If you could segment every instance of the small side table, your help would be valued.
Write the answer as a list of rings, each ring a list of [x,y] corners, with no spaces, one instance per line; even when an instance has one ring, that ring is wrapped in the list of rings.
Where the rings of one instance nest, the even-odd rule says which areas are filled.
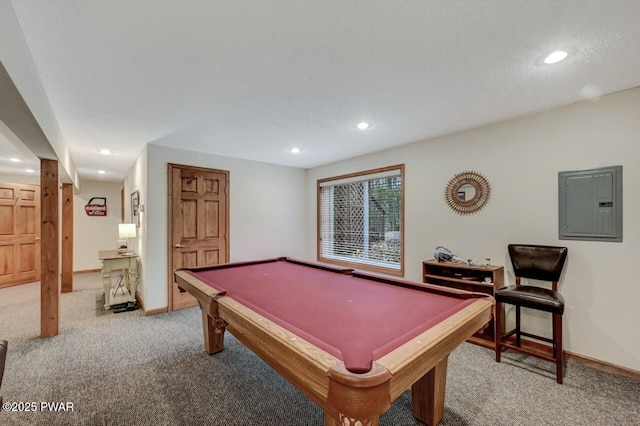
[[[433,259],[423,262],[423,282],[453,288],[469,291],[485,293],[494,296],[495,292],[504,286],[504,267],[495,265],[479,266],[473,266],[459,263],[445,262],[440,262]],[[487,327],[472,336],[468,341],[495,350],[494,320],[492,319]],[[499,312],[493,314],[501,315],[502,321],[501,322],[504,326],[504,308]]]
[[[139,256],[134,253],[121,253],[116,250],[107,250],[103,251],[99,251],[99,258],[102,262],[102,273],[105,298],[105,310],[114,305],[130,302],[136,302],[135,296],[139,278],[138,271],[138,262]],[[119,285],[112,289],[111,272],[115,270],[122,270],[125,281],[124,285]]]

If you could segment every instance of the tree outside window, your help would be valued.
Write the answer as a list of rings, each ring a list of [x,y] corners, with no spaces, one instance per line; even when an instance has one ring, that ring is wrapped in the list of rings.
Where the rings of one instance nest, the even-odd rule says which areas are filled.
[[[320,180],[318,181],[319,223],[318,260],[401,275],[403,271],[403,165]]]

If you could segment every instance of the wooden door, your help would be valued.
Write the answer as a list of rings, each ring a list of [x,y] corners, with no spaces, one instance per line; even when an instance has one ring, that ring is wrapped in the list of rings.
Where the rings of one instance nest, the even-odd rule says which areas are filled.
[[[169,163],[168,204],[169,208],[169,309],[174,310],[197,305],[196,300],[186,292],[180,292],[174,281],[173,271],[178,268],[210,265],[229,262],[228,214],[229,206],[228,198],[229,172],[225,171],[179,165]]]
[[[6,183],[0,183],[0,288],[40,280],[40,186]]]

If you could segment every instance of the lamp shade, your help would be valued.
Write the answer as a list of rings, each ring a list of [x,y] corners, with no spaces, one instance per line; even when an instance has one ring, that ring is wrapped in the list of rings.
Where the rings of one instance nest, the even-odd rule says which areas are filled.
[[[119,238],[135,238],[136,236],[136,225],[132,223],[122,223],[124,224],[119,224]]]

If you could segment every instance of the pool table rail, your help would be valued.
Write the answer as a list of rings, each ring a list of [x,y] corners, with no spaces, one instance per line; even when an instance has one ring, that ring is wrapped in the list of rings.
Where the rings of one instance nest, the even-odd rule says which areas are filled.
[[[487,297],[478,299],[470,305],[400,346],[377,360],[379,364],[389,370],[393,376],[391,383],[391,396],[393,400],[401,395],[405,390],[428,372],[463,342],[489,322],[492,317],[493,304],[492,299]]]
[[[205,351],[209,354],[221,351],[224,347],[224,329],[228,330],[241,342],[325,411],[329,409],[326,399],[329,387],[329,379],[327,373],[334,365],[341,364],[342,361],[281,326],[257,313],[231,297],[217,297],[221,293],[208,285],[202,283],[196,278],[184,271],[176,271],[176,278],[178,285],[193,294],[198,294],[197,299],[203,313],[203,325],[205,337]],[[226,327],[218,331],[215,326],[216,317],[224,319]]]
[[[444,416],[444,401],[448,355],[464,341],[490,321],[494,304],[491,297],[483,295],[458,312],[374,361],[370,373],[355,374],[348,371],[341,360],[246,306],[232,297],[201,281],[186,270],[179,270],[174,273],[177,284],[196,298],[201,308],[206,352],[210,354],[220,351],[224,348],[224,331],[229,330],[235,337],[320,407],[324,410],[325,425],[335,426],[356,424],[377,425],[381,414],[388,410],[392,402],[411,387],[412,393],[414,416],[429,425],[436,425]],[[424,288],[425,284],[419,284],[418,288]]]

